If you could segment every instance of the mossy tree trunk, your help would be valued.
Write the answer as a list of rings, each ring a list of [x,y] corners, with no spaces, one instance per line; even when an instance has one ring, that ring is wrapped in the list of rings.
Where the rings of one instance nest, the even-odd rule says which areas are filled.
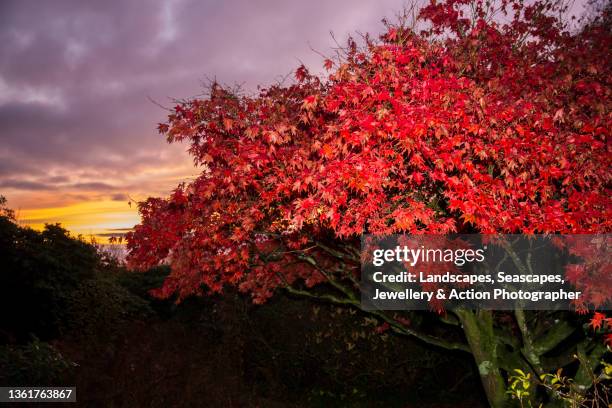
[[[505,383],[499,363],[499,356],[498,345],[500,344],[494,332],[493,317],[492,312],[485,310],[473,311],[462,309],[455,311],[461,322],[467,340],[478,368],[484,390],[490,405],[495,408],[506,406],[507,398]]]

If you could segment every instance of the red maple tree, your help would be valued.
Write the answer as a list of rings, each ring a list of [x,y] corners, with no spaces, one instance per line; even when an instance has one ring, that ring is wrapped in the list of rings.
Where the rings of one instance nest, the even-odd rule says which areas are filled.
[[[129,263],[140,270],[168,261],[173,271],[156,294],[165,297],[219,292],[228,284],[250,293],[257,304],[267,301],[279,287],[293,293],[359,308],[359,238],[362,233],[608,233],[612,225],[610,126],[612,122],[609,9],[572,32],[558,16],[565,10],[556,2],[449,0],[422,8],[415,23],[386,23],[387,31],[377,39],[349,40],[346,48],[323,63],[330,75],[322,80],[302,66],[297,69],[295,84],[273,85],[252,96],[214,84],[207,97],[179,103],[159,130],[171,142],[185,142],[202,173],[196,180],[179,186],[169,198],[151,198],[139,204],[142,221],[128,237]],[[521,309],[511,316],[490,311],[453,310],[441,317],[443,329],[412,326],[408,317],[379,311],[372,313],[395,332],[413,336],[437,346],[473,353],[490,403],[496,407],[505,404],[507,373],[516,367],[539,375],[553,368],[546,361],[546,355],[577,331],[565,315],[540,312],[528,316]],[[569,355],[581,352],[586,360],[597,361],[606,349],[573,344],[567,347]],[[596,285],[601,276],[582,276],[581,284]],[[579,371],[575,379],[589,389],[588,377]]]

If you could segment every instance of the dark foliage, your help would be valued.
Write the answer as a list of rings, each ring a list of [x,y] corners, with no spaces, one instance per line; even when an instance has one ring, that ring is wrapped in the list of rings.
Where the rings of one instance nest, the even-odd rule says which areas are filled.
[[[77,385],[79,405],[96,407],[245,406],[311,407],[326,406],[405,406],[406,401],[435,406],[444,400],[448,406],[480,404],[480,393],[465,399],[465,390],[479,390],[478,377],[466,356],[443,354],[419,344],[375,332],[377,322],[341,308],[278,296],[264,306],[255,306],[237,292],[224,297],[188,298],[178,305],[174,299],[160,300],[149,295],[170,273],[169,267],[157,267],[143,273],[130,273],[119,264],[98,253],[94,246],[70,235],[58,225],[50,225],[40,232],[18,226],[5,208],[0,216],[0,294],[3,317],[0,326],[0,385]],[[439,394],[441,383],[448,390]]]

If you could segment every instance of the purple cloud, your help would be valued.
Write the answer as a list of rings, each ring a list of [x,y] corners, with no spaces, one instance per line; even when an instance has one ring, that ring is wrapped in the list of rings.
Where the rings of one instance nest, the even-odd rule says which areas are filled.
[[[16,0],[2,2],[0,8],[0,115],[0,189],[11,199],[11,191],[32,192],[52,189],[78,191],[99,190],[116,198],[125,194],[158,194],[172,189],[180,178],[197,173],[184,151],[185,146],[168,146],[155,130],[156,123],[164,120],[166,112],[148,98],[171,106],[170,98],[183,98],[197,95],[204,78],[215,78],[224,83],[241,83],[250,91],[258,84],[268,84],[289,73],[302,61],[318,71],[322,58],[310,48],[329,54],[335,45],[330,30],[341,40],[357,30],[376,33],[381,29],[380,19],[402,9],[402,0],[369,1],[363,0],[292,2],[266,0],[255,2],[245,0],[228,2],[183,0],[141,2],[137,1],[113,1],[97,2],[56,0],[52,2]]]

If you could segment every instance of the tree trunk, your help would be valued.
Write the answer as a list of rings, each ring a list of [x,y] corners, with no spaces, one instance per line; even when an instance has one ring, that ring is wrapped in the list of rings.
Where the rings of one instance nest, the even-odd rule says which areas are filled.
[[[495,408],[501,408],[506,406],[507,398],[505,384],[499,365],[498,358],[498,343],[493,330],[493,317],[491,311],[473,311],[461,309],[456,311],[460,319],[468,342],[479,371],[483,387],[490,405]]]

